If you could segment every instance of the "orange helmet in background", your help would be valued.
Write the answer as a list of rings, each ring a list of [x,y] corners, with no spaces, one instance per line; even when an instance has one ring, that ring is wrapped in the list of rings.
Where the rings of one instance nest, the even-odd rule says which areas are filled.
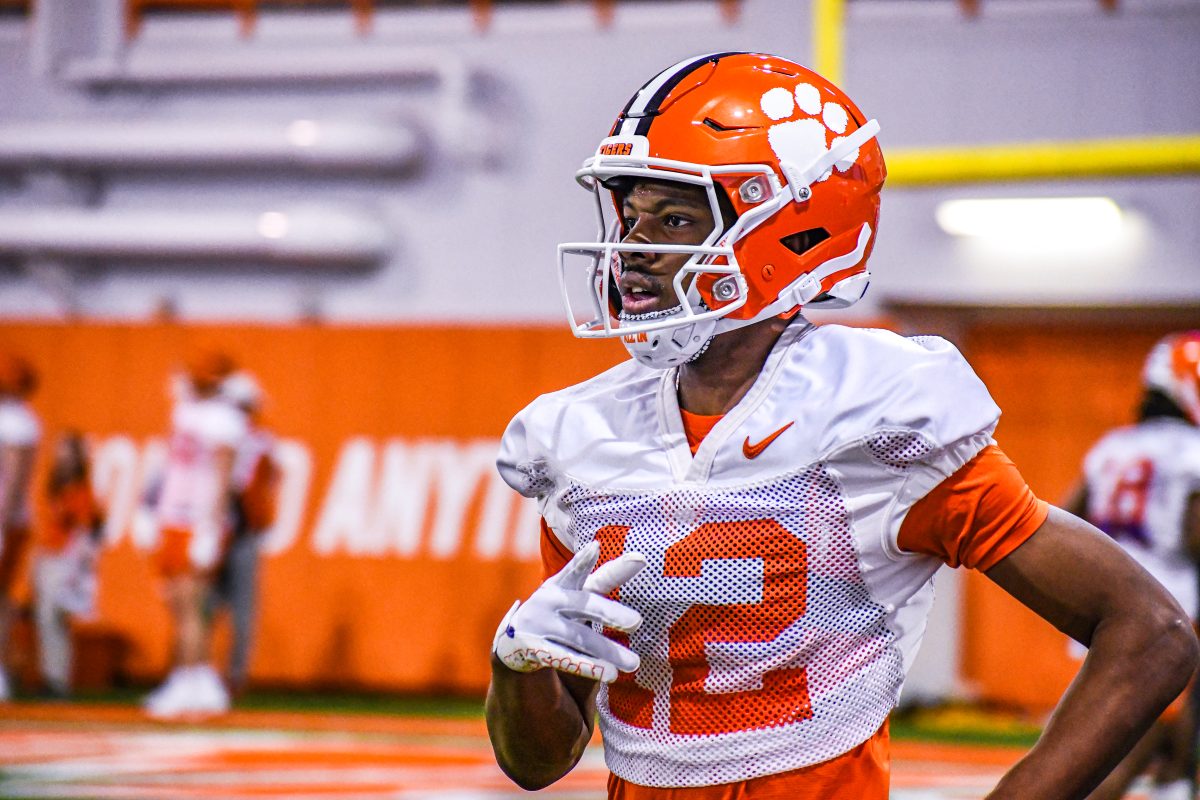
[[[774,55],[738,52],[689,58],[657,74],[628,102],[611,131],[575,176],[582,185],[595,191],[600,218],[600,242],[562,244],[559,248],[560,282],[575,335],[584,338],[622,337],[634,357],[652,366],[664,367],[689,361],[712,336],[808,305],[836,308],[854,304],[865,292],[869,277],[866,264],[874,245],[886,168],[876,136],[878,129],[839,88],[805,67]],[[677,181],[706,188],[714,218],[722,221],[722,210],[732,209],[737,218],[727,226],[720,223],[701,245],[625,245],[620,210],[621,188],[637,180]],[[681,307],[643,320],[623,315],[612,278],[621,270],[620,252],[690,252],[675,280]],[[567,276],[567,256],[589,256],[590,321],[574,312]]]
[[[205,350],[193,354],[187,361],[185,365],[188,378],[197,393],[203,396],[211,394],[219,390],[222,381],[234,371],[236,365],[231,357],[222,351],[216,350]]]
[[[30,362],[23,358],[10,353],[0,353],[0,396],[7,396],[23,398],[30,396],[37,388],[38,379],[37,372]]]
[[[1159,341],[1150,351],[1143,370],[1143,383],[1146,388],[1160,391],[1185,412],[1194,424],[1200,425],[1200,329],[1170,334]]]

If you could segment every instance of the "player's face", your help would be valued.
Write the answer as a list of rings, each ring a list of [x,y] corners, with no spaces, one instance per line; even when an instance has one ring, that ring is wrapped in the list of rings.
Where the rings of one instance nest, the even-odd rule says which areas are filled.
[[[670,244],[693,245],[702,244],[713,230],[714,220],[707,193],[703,187],[675,182],[646,180],[635,183],[622,201],[622,216],[626,234],[622,241],[632,244]],[[680,303],[672,284],[673,278],[690,256],[686,253],[628,253],[622,253],[617,283],[620,290],[623,310],[630,314],[640,314],[672,308]]]

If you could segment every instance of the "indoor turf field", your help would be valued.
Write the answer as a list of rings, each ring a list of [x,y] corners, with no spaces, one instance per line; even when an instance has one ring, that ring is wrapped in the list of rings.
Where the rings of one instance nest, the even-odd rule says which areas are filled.
[[[246,697],[237,711],[218,720],[194,723],[157,723],[146,720],[132,697],[110,697],[78,703],[17,703],[6,706],[0,720],[0,798],[127,798],[131,800],[189,800],[193,798],[287,798],[294,800],[313,798],[418,798],[503,800],[531,796],[512,785],[498,770],[489,750],[479,701],[270,695]],[[915,713],[893,720],[894,764],[892,797],[898,800],[964,800],[981,797],[1036,736],[1036,727],[1004,716],[960,709]],[[606,773],[598,740],[572,774],[538,795],[559,800],[602,800]]]

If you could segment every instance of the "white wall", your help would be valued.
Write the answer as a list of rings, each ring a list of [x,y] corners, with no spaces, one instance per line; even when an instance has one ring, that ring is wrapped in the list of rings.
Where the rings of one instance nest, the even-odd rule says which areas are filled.
[[[166,299],[186,318],[292,319],[307,312],[341,320],[559,320],[562,316],[554,280],[554,245],[593,234],[589,198],[571,178],[631,93],[653,73],[688,54],[729,49],[776,51],[805,62],[810,50],[809,4],[785,0],[745,0],[739,22],[728,24],[711,1],[620,5],[614,26],[601,30],[589,5],[500,8],[488,32],[477,32],[464,9],[380,13],[370,37],[356,37],[348,15],[263,17],[253,38],[239,39],[231,18],[151,20],[128,47],[105,15],[114,0],[43,0],[35,25],[0,21],[0,127],[47,119],[78,127],[96,119],[224,121],[225,126],[328,118],[369,120],[427,137],[423,164],[410,171],[310,171],[288,168],[152,168],[66,171],[0,165],[0,212],[52,205],[108,210],[269,211],[321,203],[378,221],[392,237],[389,253],[379,264],[351,267],[195,257],[176,263],[113,256],[96,259],[0,255],[0,316],[55,316],[71,305],[84,314],[120,318],[146,316]],[[1104,14],[1093,0],[989,0],[981,18],[965,19],[951,1],[856,0],[848,5],[845,88],[868,114],[881,120],[884,149],[1200,132],[1200,3],[1171,0],[1125,0],[1118,14]],[[1200,300],[1196,211],[1200,206],[1200,178],[1194,176],[887,191],[870,295],[853,313],[870,316],[888,298],[997,302],[1106,303]],[[945,196],[1048,195],[1106,193],[1135,212],[1143,231],[1121,252],[1105,252],[1070,263],[1040,257],[983,258],[936,230],[931,209]],[[448,102],[431,81],[379,76],[345,80],[214,84],[137,81],[136,73],[173,60],[188,62],[301,53],[327,65],[423,52],[465,67],[472,77],[464,102]]]

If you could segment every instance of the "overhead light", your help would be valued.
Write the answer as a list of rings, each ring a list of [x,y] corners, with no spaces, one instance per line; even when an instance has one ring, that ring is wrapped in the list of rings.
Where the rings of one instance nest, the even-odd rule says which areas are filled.
[[[311,147],[318,141],[320,134],[320,127],[316,121],[305,119],[297,119],[287,126],[287,137],[296,147]]]
[[[1020,240],[1030,243],[1048,240],[1069,240],[1081,238],[1092,240],[1109,240],[1120,235],[1124,213],[1116,202],[1107,197],[1061,197],[1057,198],[1008,198],[947,200],[939,204],[935,213],[936,222],[944,232],[957,236],[1013,241]]]
[[[393,246],[393,231],[378,215],[366,209],[323,204],[298,206],[261,212],[250,209],[209,207],[193,209],[128,208],[97,210],[48,206],[18,209],[0,206],[0,255],[99,259],[126,258],[162,261],[180,258],[291,263],[374,264],[389,256]]]
[[[287,234],[289,226],[288,216],[281,212],[270,211],[262,213],[259,217],[257,227],[258,231],[264,238],[273,239],[281,239]]]
[[[419,162],[426,150],[415,128],[405,123],[368,119],[329,118],[319,120],[303,118],[285,122],[269,119],[231,124],[221,119],[133,119],[74,121],[68,124],[44,122],[0,122],[0,167],[67,166],[101,170],[117,167],[158,168],[165,166],[194,166],[206,168],[237,169],[242,167],[282,169],[405,169]]]

